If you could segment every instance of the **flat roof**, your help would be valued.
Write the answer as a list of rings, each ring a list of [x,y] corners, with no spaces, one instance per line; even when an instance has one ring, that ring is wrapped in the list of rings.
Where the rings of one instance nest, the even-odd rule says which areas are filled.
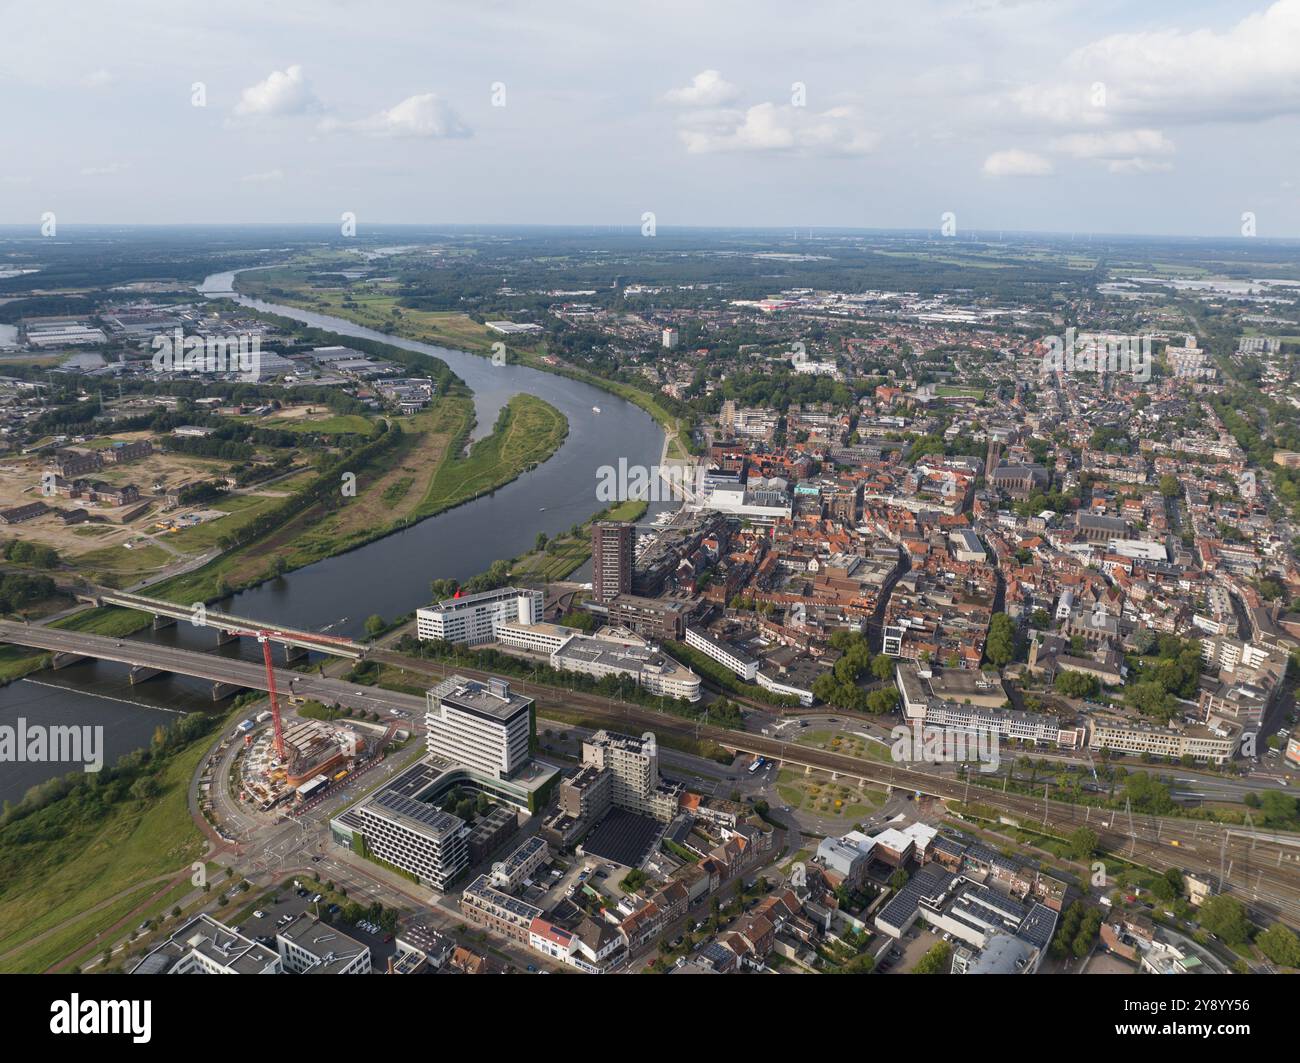
[[[439,842],[463,826],[463,821],[457,817],[433,806],[389,790],[382,790],[359,808],[399,822],[424,835]]]
[[[533,699],[511,692],[506,681],[494,681],[489,685],[460,676],[453,676],[428,692],[441,703],[478,715],[501,721],[510,720],[533,705]]]

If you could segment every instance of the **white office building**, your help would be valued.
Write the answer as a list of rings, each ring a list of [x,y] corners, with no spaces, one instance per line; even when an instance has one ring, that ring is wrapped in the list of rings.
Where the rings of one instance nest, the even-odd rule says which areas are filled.
[[[372,972],[372,961],[369,947],[334,927],[317,919],[302,915],[294,920],[276,934],[277,949],[285,968],[292,973],[305,974],[368,974]]]
[[[655,647],[643,642],[617,641],[602,637],[573,634],[550,657],[551,667],[557,670],[584,674],[599,678],[611,675],[632,677],[643,688],[657,696],[686,699],[692,702],[699,701],[701,685],[699,676]]]
[[[169,939],[150,951],[130,973],[136,974],[284,974],[283,962],[277,953],[206,914],[200,914],[179,927]]]
[[[529,761],[533,700],[511,692],[507,681],[492,678],[486,684],[454,675],[427,693],[427,745],[430,753],[463,765],[494,779],[508,779]]]
[[[361,823],[366,853],[405,871],[441,891],[468,866],[468,855],[465,824],[461,819],[434,806],[386,789],[354,809]]]
[[[725,666],[745,681],[754,682],[758,673],[759,661],[728,642],[715,638],[703,629],[688,625],[685,636],[686,644]]]
[[[541,623],[543,615],[543,596],[541,591],[516,588],[502,588],[495,590],[442,600],[435,605],[417,610],[417,635],[422,640],[441,640],[457,644],[472,645],[495,641],[497,623],[507,623],[531,625]]]

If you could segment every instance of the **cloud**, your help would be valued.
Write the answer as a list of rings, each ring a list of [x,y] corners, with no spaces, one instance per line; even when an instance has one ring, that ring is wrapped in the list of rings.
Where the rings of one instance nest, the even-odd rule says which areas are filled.
[[[82,176],[96,177],[113,175],[123,171],[129,169],[130,163],[113,162],[102,166],[92,166],[83,168],[80,172]]]
[[[1125,158],[1108,161],[1107,167],[1110,173],[1118,175],[1143,174],[1157,172],[1164,172],[1174,169],[1171,162],[1139,157]]]
[[[679,132],[688,151],[696,154],[720,152],[767,152],[850,156],[866,154],[875,148],[880,137],[865,126],[857,111],[850,107],[838,107],[819,113],[811,112],[803,107],[760,103],[743,112],[729,111],[699,114],[691,122],[692,127]]]
[[[282,170],[278,168],[268,171],[244,175],[240,180],[247,183],[261,183],[274,182],[282,180],[284,175]]]
[[[365,119],[349,122],[326,120],[319,125],[323,132],[352,131],[379,137],[406,138],[464,138],[472,136],[472,130],[465,125],[447,101],[432,92],[408,97],[391,108]]]
[[[1054,138],[1049,145],[1052,150],[1080,159],[1093,159],[1107,161],[1109,172],[1117,174],[1136,174],[1171,170],[1173,165],[1165,157],[1175,153],[1175,145],[1161,131],[1152,129],[1135,129],[1093,133],[1079,133]]]
[[[1007,149],[990,154],[985,160],[982,170],[985,175],[995,177],[1046,176],[1054,172],[1054,167],[1051,161],[1042,155],[1020,149]]]
[[[114,74],[105,69],[101,68],[88,73],[80,80],[83,87],[94,89],[102,88],[106,87],[115,80]]]
[[[1175,152],[1175,146],[1161,131],[1152,129],[1136,129],[1111,132],[1071,134],[1053,139],[1050,143],[1051,149],[1080,158],[1097,158],[1110,159],[1135,155],[1166,155]]]
[[[739,96],[737,88],[723,78],[719,71],[709,68],[694,76],[689,86],[671,90],[664,95],[664,100],[674,105],[696,107],[718,107],[734,102]]]
[[[264,80],[245,89],[234,109],[234,114],[246,117],[280,117],[315,113],[324,109],[322,103],[315,95],[306,82],[300,65],[292,65],[284,71],[274,71]]]
[[[1014,93],[1015,103],[1026,116],[1069,125],[1158,120],[1192,123],[1263,119],[1286,114],[1300,114],[1300,0],[1279,0],[1265,9],[1246,16],[1223,32],[1206,29],[1111,34],[1078,48],[1062,64],[1068,81],[1034,85]],[[1103,89],[1104,102],[1094,106],[1094,85]]]

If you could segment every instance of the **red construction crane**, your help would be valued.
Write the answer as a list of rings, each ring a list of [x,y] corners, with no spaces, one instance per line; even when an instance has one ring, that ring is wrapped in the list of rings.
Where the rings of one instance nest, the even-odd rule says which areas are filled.
[[[341,637],[312,634],[308,636],[298,633],[291,635],[281,631],[260,629],[250,630],[235,628],[227,629],[229,633],[244,635],[254,635],[262,645],[268,690],[272,713],[274,740],[273,747],[276,760],[283,765],[287,760],[284,745],[280,710],[274,672],[274,668],[271,650],[271,642],[276,640],[301,642],[307,639],[323,643],[346,644],[353,645],[353,640]]]

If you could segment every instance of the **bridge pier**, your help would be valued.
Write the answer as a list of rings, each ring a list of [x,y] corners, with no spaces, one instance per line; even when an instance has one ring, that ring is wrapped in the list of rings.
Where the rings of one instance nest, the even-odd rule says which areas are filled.
[[[233,695],[241,689],[236,685],[214,681],[211,689],[212,699],[215,703]]]
[[[137,665],[131,667],[129,674],[129,681],[132,686],[165,673],[163,669]]]
[[[51,656],[51,670],[58,670],[90,659],[89,657],[73,653],[54,651]]]
[[[220,646],[237,641],[240,637],[238,633],[228,631],[218,628],[217,631],[217,645]]]
[[[154,614],[152,620],[152,630],[156,631],[164,628],[176,626],[177,621],[176,618],[162,614]]]
[[[291,645],[287,643],[283,645],[285,661],[288,665],[296,661],[304,659],[308,656],[308,650],[302,646]]]

